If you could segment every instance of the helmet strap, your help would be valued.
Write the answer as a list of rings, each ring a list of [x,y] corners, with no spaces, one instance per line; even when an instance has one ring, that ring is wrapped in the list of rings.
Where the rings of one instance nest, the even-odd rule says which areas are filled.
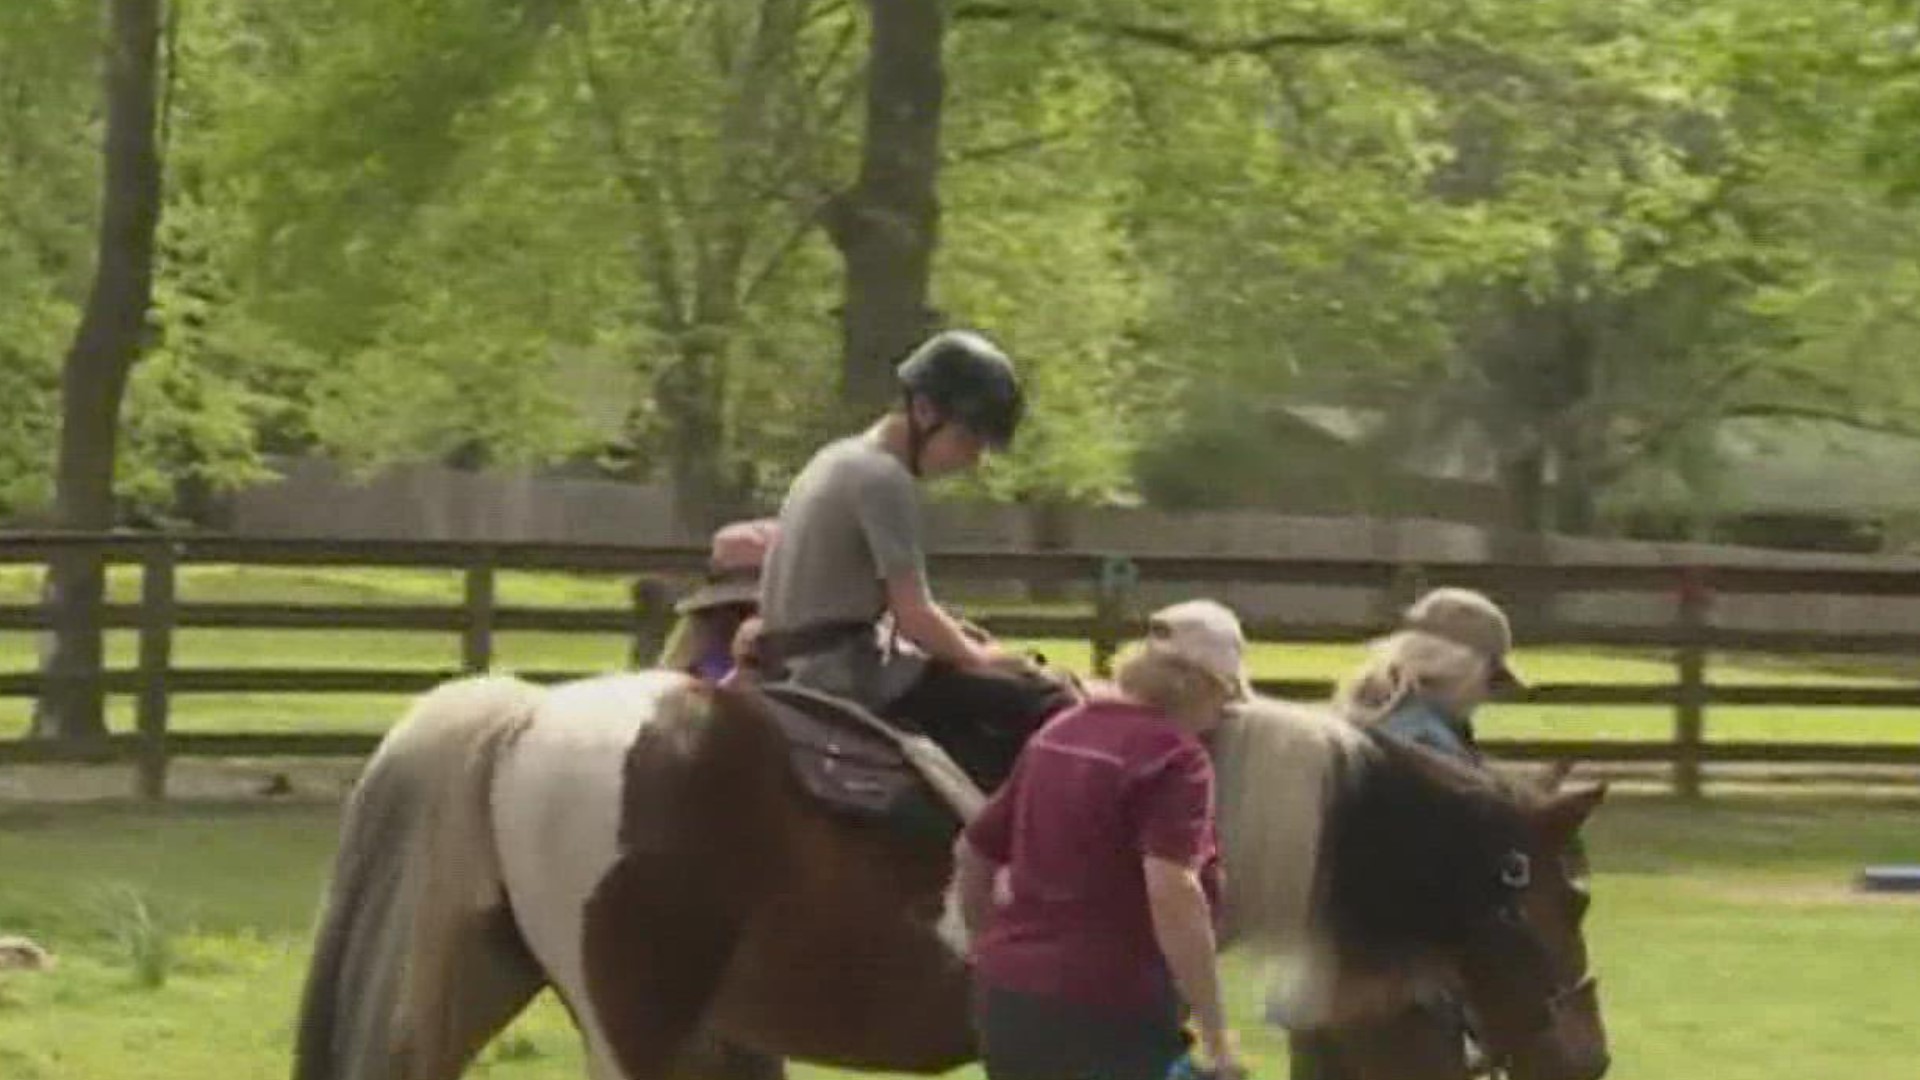
[[[948,422],[942,418],[922,428],[914,406],[916,393],[907,389],[903,394],[903,405],[907,423],[908,437],[908,468],[911,475],[917,478],[922,476],[921,461],[926,445]]]

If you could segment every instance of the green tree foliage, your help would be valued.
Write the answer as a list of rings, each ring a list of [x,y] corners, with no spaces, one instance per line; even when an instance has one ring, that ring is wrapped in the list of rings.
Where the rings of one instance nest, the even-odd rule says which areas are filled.
[[[1190,0],[956,0],[946,10],[932,309],[939,321],[985,327],[1013,348],[1035,383],[1032,434],[978,484],[993,496],[1040,504],[1131,498],[1145,475],[1182,475],[1187,501],[1249,498],[1296,432],[1275,419],[1300,402],[1352,408],[1367,469],[1464,436],[1488,446],[1520,523],[1587,530],[1636,485],[1674,480],[1711,493],[1713,426],[1725,417],[1806,413],[1898,428],[1914,398],[1916,127],[1920,72],[1910,11],[1882,0],[1792,6],[1776,0],[1457,0],[1431,5]],[[166,193],[151,344],[130,393],[119,491],[147,513],[189,513],[197,495],[257,478],[267,452],[324,452],[365,467],[418,458],[510,465],[577,460],[626,476],[673,478],[693,523],[776,492],[814,443],[846,425],[848,262],[835,217],[878,154],[864,99],[876,45],[869,6],[840,0],[326,0],[288,7],[201,0],[181,6],[167,45]],[[85,297],[97,186],[96,4],[51,0],[0,10],[0,276],[0,401],[0,505],[16,510],[46,498],[58,360]]]

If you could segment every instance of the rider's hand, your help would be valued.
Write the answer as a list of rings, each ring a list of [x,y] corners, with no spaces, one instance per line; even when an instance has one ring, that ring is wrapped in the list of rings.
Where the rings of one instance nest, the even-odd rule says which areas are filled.
[[[990,639],[972,641],[973,659],[973,666],[980,668],[1006,669],[1022,662],[1018,655],[1007,650],[998,642]]]

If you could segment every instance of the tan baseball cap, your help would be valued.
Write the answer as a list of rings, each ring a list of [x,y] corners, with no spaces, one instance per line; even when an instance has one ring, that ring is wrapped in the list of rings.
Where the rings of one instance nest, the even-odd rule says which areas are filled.
[[[1213,675],[1225,685],[1236,700],[1244,700],[1252,695],[1244,664],[1246,641],[1240,621],[1230,609],[1212,600],[1199,599],[1175,604],[1153,613],[1148,620],[1147,648],[1185,659]]]
[[[1469,589],[1446,587],[1427,592],[1406,612],[1402,624],[1403,629],[1423,632],[1468,648],[1490,661],[1493,666],[1491,682],[1495,688],[1525,688],[1526,683],[1510,665],[1509,659],[1513,646],[1513,634],[1508,616],[1488,596]]]

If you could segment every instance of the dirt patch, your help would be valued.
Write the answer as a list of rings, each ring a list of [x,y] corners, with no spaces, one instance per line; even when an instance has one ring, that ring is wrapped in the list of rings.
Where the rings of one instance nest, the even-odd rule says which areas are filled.
[[[364,763],[361,758],[319,759],[251,759],[179,760],[170,767],[166,792],[170,799],[234,801],[339,801],[351,787]],[[0,768],[0,803],[82,803],[123,801],[136,795],[136,774],[131,765],[60,765],[11,765]]]
[[[1703,882],[1694,886],[1695,891],[1714,900],[1744,904],[1769,904],[1793,907],[1822,906],[1905,906],[1920,911],[1920,895],[1862,891],[1854,881],[1822,881],[1802,880],[1778,882]]]

